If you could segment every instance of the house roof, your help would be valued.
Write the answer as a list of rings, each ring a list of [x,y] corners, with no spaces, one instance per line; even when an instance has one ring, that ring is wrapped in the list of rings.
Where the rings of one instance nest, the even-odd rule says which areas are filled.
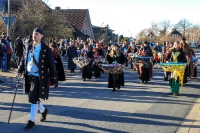
[[[77,36],[90,37],[87,35],[83,34],[80,30],[76,28],[77,27],[71,24],[72,29],[73,27],[74,32]]]
[[[82,29],[85,19],[86,15],[88,11],[88,9],[60,9],[59,11],[63,14],[67,21],[77,28],[78,30],[82,31]]]
[[[182,35],[180,32],[175,29],[171,29],[173,30],[168,34],[178,34]]]
[[[150,32],[147,36],[149,37],[151,35],[155,36],[153,32]]]
[[[92,28],[100,28],[102,27],[92,25]]]

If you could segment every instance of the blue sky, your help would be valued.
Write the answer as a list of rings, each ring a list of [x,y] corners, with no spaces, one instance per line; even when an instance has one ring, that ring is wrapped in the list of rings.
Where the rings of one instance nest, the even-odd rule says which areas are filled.
[[[51,8],[55,8],[57,6],[61,7],[61,9],[89,9],[91,21],[93,25],[98,26],[104,26],[108,24],[111,29],[115,30],[115,33],[123,34],[125,36],[130,36],[134,37],[143,29],[150,28],[153,21],[156,22],[162,21],[166,19],[171,21],[171,24],[176,24],[181,19],[185,18],[189,20],[195,24],[200,24],[200,16],[199,18],[200,10],[200,0],[45,0]]]

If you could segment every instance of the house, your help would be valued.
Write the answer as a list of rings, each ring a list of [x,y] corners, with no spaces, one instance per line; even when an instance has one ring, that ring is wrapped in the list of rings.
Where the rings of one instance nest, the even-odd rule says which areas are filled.
[[[175,28],[173,28],[171,32],[165,36],[159,39],[162,41],[164,41],[173,42],[179,40],[183,37],[181,33]]]
[[[77,37],[81,38],[81,37],[85,38],[89,38],[89,37],[95,40],[94,35],[91,22],[89,11],[88,9],[61,9],[60,7],[56,7],[55,10],[58,12],[62,13],[66,20],[67,21],[68,21],[71,26],[74,30],[74,37],[77,38]]]
[[[176,39],[178,39],[182,38],[182,34],[178,31],[177,30],[176,28],[171,29],[173,30],[166,36],[170,36]]]
[[[90,18],[89,11],[88,9],[62,9],[59,7],[54,8],[56,9],[52,9],[46,5],[50,12],[56,10],[58,13],[58,15],[62,15],[62,19],[63,17],[65,21],[66,19],[66,26],[72,29],[74,38],[75,38],[79,37],[84,39],[84,40],[90,37],[94,39],[94,35],[93,33],[92,26]],[[11,15],[16,15],[13,13],[18,13],[14,11],[16,11],[20,9],[21,4],[22,0],[10,0],[11,4]],[[2,22],[0,23],[0,27],[4,28],[4,30],[5,30],[4,26],[1,24]],[[1,12],[0,13],[1,15],[5,15]]]
[[[150,33],[145,36],[144,41],[146,41],[150,42],[150,43],[158,41],[157,40],[157,36],[151,31]]]

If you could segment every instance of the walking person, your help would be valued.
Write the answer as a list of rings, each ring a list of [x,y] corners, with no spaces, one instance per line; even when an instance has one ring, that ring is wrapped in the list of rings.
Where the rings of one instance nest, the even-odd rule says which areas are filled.
[[[22,38],[22,36],[19,36],[16,40],[14,44],[14,54],[15,52],[17,66],[19,66],[21,59],[21,58],[23,54],[24,46]]]
[[[58,52],[56,48],[56,44],[53,42],[52,41],[49,45],[49,46],[51,49],[53,53],[54,59],[55,64],[57,73],[58,81],[65,81],[66,80],[65,75],[65,74],[62,61]]]
[[[42,104],[40,100],[40,99],[47,100],[49,96],[49,80],[50,78],[51,84],[56,88],[58,83],[54,60],[53,56],[52,51],[41,39],[43,38],[43,33],[42,29],[38,28],[37,28],[33,30],[32,38],[33,36],[33,41],[26,46],[22,59],[18,68],[17,75],[15,76],[17,76],[21,75],[24,71],[24,88],[23,88],[25,93],[28,94],[29,101],[31,104],[30,118],[25,128],[25,130],[32,130],[35,126],[35,120],[38,110],[41,112],[41,117],[40,121],[43,122],[46,118],[48,111]]]
[[[85,81],[87,77],[90,81],[91,80],[93,73],[91,71],[92,64],[92,60],[89,60],[89,63],[85,66],[82,68],[82,77],[83,81]],[[88,42],[85,42],[83,49],[81,49],[81,53],[82,57],[87,58],[88,58],[92,59],[93,57],[93,53],[91,48],[88,44]]]
[[[78,56],[77,52],[77,48],[74,46],[74,42],[70,42],[70,44],[69,42],[70,46],[67,50],[68,64],[68,68],[70,71],[70,73],[75,73],[76,65],[73,61],[73,58]]]
[[[109,64],[120,64],[120,67],[122,67],[122,66],[125,62],[125,55],[124,55],[122,51],[121,53],[120,46],[118,44],[114,44],[112,47],[112,50],[108,53],[106,57]],[[113,74],[109,73],[108,80],[108,88],[113,88],[112,92],[113,90],[113,92],[116,91],[116,86],[119,90],[121,86],[124,86],[124,72],[121,73],[117,74]]]
[[[3,49],[1,43],[0,44],[0,70],[2,67],[2,63],[4,55]],[[1,79],[0,82],[0,83],[4,83]]]
[[[2,37],[0,41],[0,43],[2,46],[4,54],[2,66],[2,72],[7,72],[7,46],[6,35],[2,35]]]

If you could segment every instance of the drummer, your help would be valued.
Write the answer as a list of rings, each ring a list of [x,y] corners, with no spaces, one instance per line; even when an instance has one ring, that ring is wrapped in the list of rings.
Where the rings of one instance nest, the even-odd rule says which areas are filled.
[[[174,45],[173,47],[169,49],[168,55],[166,59],[169,62],[186,63],[187,61],[187,60],[185,56],[185,54],[178,41],[176,41],[175,40]],[[175,96],[179,94],[179,90],[180,86],[179,80],[175,80],[175,77],[174,79],[173,75],[170,74],[168,77],[170,84],[172,93],[174,94],[172,95],[176,95]],[[186,71],[184,75],[183,83],[186,83],[187,82],[186,73]]]
[[[120,48],[118,44],[114,44],[112,47],[112,50],[108,53],[106,57],[109,64],[120,64],[121,67],[123,63],[124,65],[125,60],[125,56],[124,55],[120,50]],[[108,82],[108,86],[109,88],[113,88],[112,92],[113,91],[116,91],[116,88],[114,87],[118,87],[119,90],[121,86],[124,86],[124,74],[123,72],[119,74],[113,74],[109,73]]]
[[[150,81],[150,77],[152,77],[152,62],[151,64],[150,60],[146,61],[139,61],[138,70],[139,75],[140,83],[145,83],[143,82],[148,83],[146,82]],[[138,50],[138,55],[144,57],[151,57],[153,56],[152,51],[150,47],[148,42],[146,40],[144,43],[144,47],[140,48],[139,52]]]
[[[95,52],[95,57],[100,60],[100,59],[105,58],[104,53],[104,52],[100,43],[97,43],[95,48],[93,50],[94,54]],[[93,70],[94,68],[94,77],[96,78],[100,78],[101,76],[100,70],[101,71],[103,72],[103,69],[102,71],[98,64],[101,62],[99,61],[100,62],[94,61]],[[95,61],[95,58],[94,59]]]
[[[91,70],[92,64],[92,60],[90,60],[89,64],[83,67],[82,70],[82,80],[85,81],[87,77],[90,81],[91,79],[93,74],[92,74]],[[92,59],[93,57],[93,53],[91,48],[88,44],[88,42],[85,42],[84,46],[81,50],[81,54],[83,58],[88,58]]]

